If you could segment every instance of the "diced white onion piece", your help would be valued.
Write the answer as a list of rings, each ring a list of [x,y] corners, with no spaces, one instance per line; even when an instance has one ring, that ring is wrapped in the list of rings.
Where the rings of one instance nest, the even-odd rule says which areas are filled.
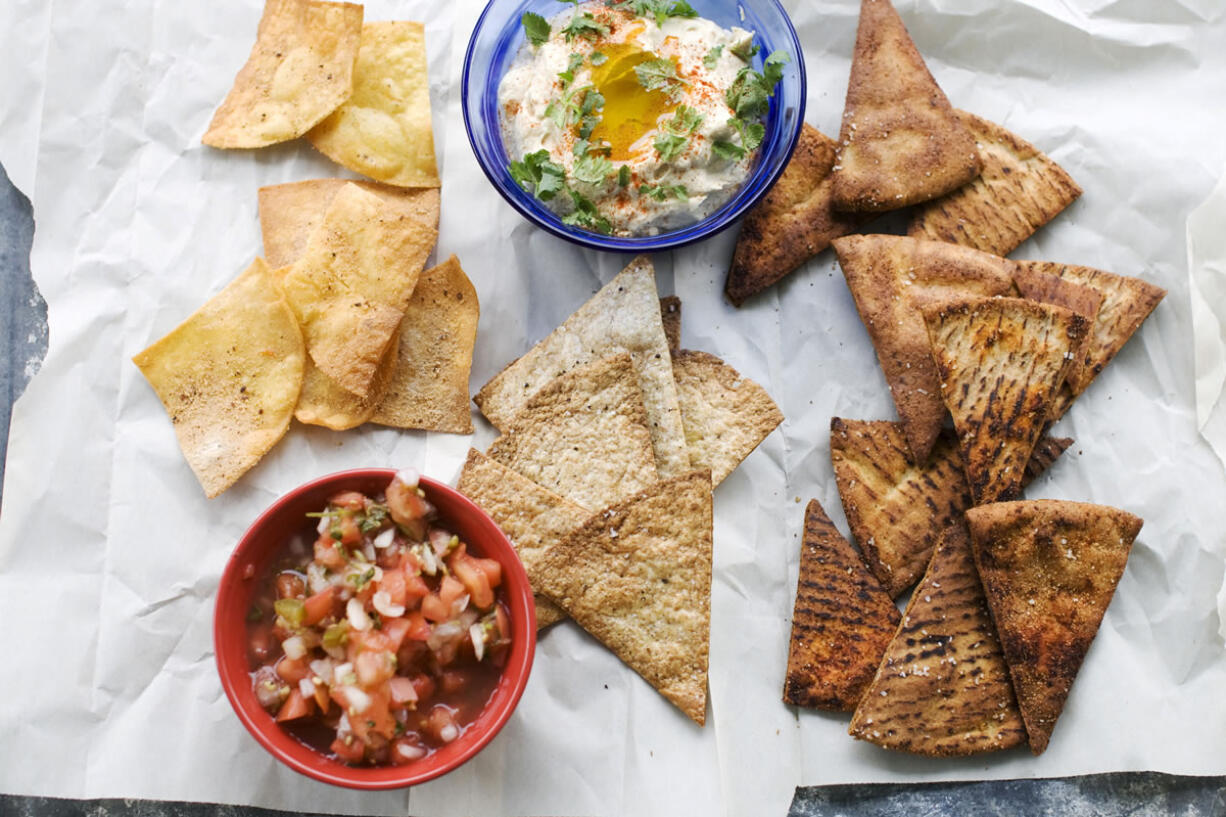
[[[389,688],[392,701],[397,704],[411,703],[418,700],[416,689],[410,679],[402,676],[395,676],[389,682]]]
[[[484,629],[480,623],[475,623],[470,626],[468,631],[473,645],[475,657],[478,661],[482,660],[484,655],[485,637]]]
[[[461,637],[466,628],[459,621],[449,620],[433,627],[427,640],[427,644],[431,651],[437,652],[443,645],[456,638]]]
[[[407,761],[417,760],[425,756],[426,752],[424,747],[411,744],[404,741],[399,741],[394,746],[393,751],[398,755],[400,759]]]
[[[310,662],[309,667],[312,673],[326,683],[332,684],[334,676],[335,662],[330,659],[317,659]]]
[[[393,543],[395,534],[395,529],[390,527],[376,536],[373,540],[374,547],[378,549],[384,549],[388,547]]]
[[[433,548],[429,547],[423,547],[419,549],[421,555],[422,567],[426,574],[432,576],[437,574],[439,566],[437,558]]]
[[[344,737],[348,735],[353,731],[346,712],[342,712],[341,716],[338,722],[337,731],[338,737]]]
[[[338,686],[346,684],[346,677],[353,674],[354,670],[353,664],[349,662],[339,664],[335,665],[332,677],[332,684]]]
[[[384,574],[382,568],[376,565],[374,569],[373,581],[378,582],[382,580]]]
[[[458,615],[466,610],[469,603],[469,594],[465,594],[454,601],[452,605],[451,614],[453,617]]]
[[[445,554],[450,546],[453,534],[441,529],[435,528],[430,531],[429,536],[430,543],[437,555],[441,556]]]
[[[390,594],[386,591],[380,590],[374,593],[372,600],[373,608],[382,615],[391,618],[402,616],[405,611],[404,605],[394,604],[391,601]]]
[[[344,698],[348,704],[350,711],[356,714],[362,714],[371,706],[371,699],[369,695],[355,686],[345,686],[343,689]]]
[[[371,629],[372,623],[361,601],[356,598],[352,598],[347,602],[346,609],[347,618],[351,626],[356,630],[361,631],[365,631]]]
[[[297,660],[305,656],[306,652],[306,644],[300,636],[292,636],[282,642],[282,649],[286,657],[292,660]]]
[[[439,733],[439,737],[444,743],[448,743],[456,739],[459,735],[459,730],[455,725],[449,723],[442,728]]]
[[[474,609],[466,609],[459,617],[460,624],[466,629],[478,620],[479,615]]]
[[[325,534],[329,530],[331,522],[331,518],[327,516],[321,517],[317,526],[317,532],[321,535]]]
[[[416,468],[408,467],[399,471],[396,475],[396,479],[408,486],[414,488],[418,486],[420,479],[420,474]]]
[[[376,550],[370,542],[364,544],[362,551],[368,562],[373,562],[376,558]]]
[[[315,688],[312,680],[308,677],[304,677],[298,682],[299,690],[304,698],[313,699],[315,692]]]
[[[307,583],[310,590],[313,594],[321,591],[330,585],[330,581],[326,575],[326,569],[319,563],[313,561],[308,565],[307,572]]]

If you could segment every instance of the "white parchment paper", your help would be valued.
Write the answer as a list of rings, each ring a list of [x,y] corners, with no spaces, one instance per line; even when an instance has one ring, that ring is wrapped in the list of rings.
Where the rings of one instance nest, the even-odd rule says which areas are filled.
[[[660,290],[684,299],[683,345],[716,353],[770,390],[788,419],[716,492],[710,719],[704,730],[694,726],[607,651],[570,624],[544,636],[524,700],[506,729],[477,760],[443,779],[407,792],[357,793],[317,784],[279,766],[243,731],[220,690],[211,653],[212,600],[221,568],[239,534],[276,496],[312,476],[350,466],[410,464],[452,480],[470,443],[484,449],[494,434],[482,421],[474,438],[372,429],[338,433],[296,426],[263,462],[220,498],[207,502],[184,462],[160,403],[128,359],[216,293],[260,251],[255,195],[258,185],[343,173],[300,142],[258,152],[223,153],[200,146],[199,137],[250,47],[261,5],[255,0],[14,1],[0,7],[0,161],[35,206],[34,276],[49,305],[50,347],[42,369],[14,410],[0,524],[0,612],[9,659],[0,677],[0,789],[14,794],[204,800],[343,813],[572,815],[783,814],[797,784],[1054,776],[1141,769],[1197,774],[1226,773],[1226,662],[1217,603],[1226,564],[1226,475],[1199,431],[1185,221],[1213,187],[1226,158],[1226,12],[1217,0],[899,0],[898,6],[931,69],[955,104],[1010,127],[1063,163],[1087,193],[1014,255],[1091,265],[1152,280],[1170,291],[1149,322],[1056,429],[1077,442],[1029,494],[1113,504],[1146,518],[1126,572],[1047,751],[935,762],[887,753],[846,737],[846,717],[791,709],[780,703],[804,502],[814,496],[843,524],[829,460],[829,417],[893,418],[894,411],[870,343],[829,252],[739,311],[721,298],[733,234],[656,258]],[[427,24],[435,129],[444,181],[439,255],[456,252],[479,290],[482,313],[473,374],[474,389],[551,330],[620,269],[626,258],[583,251],[529,227],[491,189],[470,153],[457,106],[460,63],[480,2],[369,2],[366,19],[423,19]],[[837,132],[858,10],[855,0],[790,0],[809,70],[809,121],[827,133]]]

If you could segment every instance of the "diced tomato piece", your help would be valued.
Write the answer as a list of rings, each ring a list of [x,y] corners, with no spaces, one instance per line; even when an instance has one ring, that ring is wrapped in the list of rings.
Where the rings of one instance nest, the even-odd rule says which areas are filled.
[[[470,596],[471,601],[478,609],[486,609],[494,603],[494,595],[485,572],[479,568],[474,559],[463,552],[457,552],[451,560],[451,568],[457,578],[463,585]]]
[[[377,735],[389,740],[394,736],[395,721],[390,711],[390,696],[386,688],[368,692],[369,702],[362,712],[351,712],[352,707],[348,705],[345,708],[353,732],[362,742],[370,743],[373,736]]]
[[[305,584],[301,577],[290,571],[284,571],[277,575],[276,582],[277,599],[300,598],[305,594]]]
[[[503,605],[499,604],[496,609],[496,625],[498,629],[500,638],[502,640],[510,639],[511,635],[509,617]]]
[[[338,544],[329,534],[325,533],[314,544],[314,559],[329,570],[337,571],[345,568],[347,561],[345,556],[336,545]]]
[[[407,619],[402,617],[396,617],[398,618],[384,619],[381,632],[386,635],[391,643],[391,648],[394,652],[398,651],[406,636],[411,625]]]
[[[422,744],[419,735],[411,734],[398,738],[393,742],[389,756],[391,763],[401,765],[413,762],[425,756],[429,752]]]
[[[402,552],[401,561],[401,566],[404,570],[407,576],[420,576],[422,569],[420,562],[415,554],[410,550],[407,549]]]
[[[249,645],[250,650],[253,656],[261,663],[267,660],[273,653],[271,633],[268,627],[264,626],[252,632],[250,636]]]
[[[389,688],[392,704],[402,706],[411,703],[415,703],[418,699],[417,692],[411,679],[403,676],[398,676],[392,678],[389,682]]]
[[[443,672],[440,677],[439,685],[443,692],[448,694],[459,692],[468,682],[468,677],[466,673],[460,670],[448,669]]]
[[[418,606],[423,598],[430,594],[430,589],[428,585],[418,572],[410,572],[407,568],[403,570],[405,578],[405,608],[411,610]]]
[[[414,674],[410,679],[417,693],[418,699],[426,699],[434,695],[436,687],[436,683],[430,676],[423,674]]]
[[[338,738],[332,742],[330,749],[340,760],[353,764],[361,763],[364,759],[365,749],[364,744],[353,736],[349,735],[344,738]]]
[[[443,705],[436,705],[431,709],[423,729],[425,736],[433,742],[440,745],[450,742],[458,737],[460,733],[459,726],[455,723],[454,716],[450,709]]]
[[[308,663],[305,656],[299,659],[292,659],[283,656],[278,662],[276,666],[276,672],[283,679],[292,685],[296,685],[301,680],[309,675],[310,671]]]
[[[359,544],[362,542],[362,534],[359,526],[356,520],[352,515],[346,514],[340,518],[336,524],[339,526],[341,534],[341,543],[348,546]]]
[[[360,685],[366,689],[374,689],[392,678],[395,673],[395,657],[393,651],[386,650],[377,652],[371,651],[363,652],[356,657],[354,667]]]
[[[315,708],[314,698],[305,698],[296,686],[291,689],[288,697],[275,717],[277,722],[294,720],[314,714]]]
[[[448,608],[450,610],[453,604],[468,592],[463,583],[451,576],[445,576],[439,586],[438,596]]]
[[[343,509],[355,511],[361,511],[365,509],[366,497],[361,493],[354,491],[343,491],[333,496],[329,501],[329,505]]]
[[[394,521],[401,524],[408,525],[426,517],[433,508],[421,497],[417,494],[417,490],[396,479],[389,486],[386,492],[386,498],[389,510]]]
[[[496,588],[501,585],[502,577],[502,568],[500,563],[496,560],[490,559],[471,557],[478,568],[484,572],[491,588]]]
[[[422,601],[420,612],[425,619],[436,622],[442,622],[448,620],[451,616],[451,605],[443,601],[438,595],[430,594],[425,597]]]
[[[328,687],[324,684],[314,684],[314,699],[319,707],[322,714],[327,715],[331,705],[331,700]]]
[[[353,654],[365,652],[380,652],[392,649],[392,641],[386,633],[381,630],[370,629],[365,631],[350,630],[348,642]]]
[[[304,623],[308,626],[313,626],[317,624],[333,612],[336,595],[336,586],[329,586],[304,600]]]
[[[406,636],[410,640],[425,642],[429,639],[431,630],[430,625],[421,611],[415,611],[404,617],[410,622],[410,627]]]
[[[407,590],[404,571],[398,570],[384,570],[382,578],[378,583],[378,589],[388,593],[390,603],[394,605],[405,605]]]

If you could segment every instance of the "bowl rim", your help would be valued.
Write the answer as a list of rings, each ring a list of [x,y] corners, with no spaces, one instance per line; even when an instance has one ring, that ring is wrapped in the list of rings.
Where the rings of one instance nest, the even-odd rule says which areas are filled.
[[[483,159],[469,111],[470,71],[478,36],[497,0],[488,0],[474,26],[463,59],[459,102],[467,138],[478,165],[493,187],[511,207],[530,223],[559,238],[580,246],[598,250],[623,253],[645,253],[676,249],[707,239],[723,231],[765,197],[777,182],[794,154],[803,127],[807,101],[807,75],[803,50],[794,26],[781,0],[759,0],[775,7],[784,23],[787,39],[793,49],[799,84],[799,98],[796,103],[796,122],[782,144],[782,161],[767,172],[757,193],[725,211],[728,202],[702,220],[686,226],[651,236],[614,237],[592,232],[567,230],[554,213],[543,214],[527,206],[506,190]],[[754,181],[756,169],[744,181],[738,191]]]
[[[236,680],[250,675],[244,651],[241,660],[234,655],[233,632],[245,633],[243,617],[236,618],[234,602],[244,598],[244,566],[259,562],[258,555],[265,551],[257,546],[262,530],[308,493],[331,487],[336,491],[357,481],[390,480],[398,471],[393,468],[357,468],[332,473],[310,480],[281,495],[250,524],[229,556],[219,579],[213,618],[213,641],[216,670],[231,707],[250,735],[275,759],[297,772],[318,781],[352,789],[380,790],[404,788],[432,780],[458,768],[479,753],[505,726],[520,701],[530,676],[536,645],[535,604],[522,562],[498,558],[504,569],[515,576],[503,586],[517,585],[525,591],[517,594],[507,593],[514,637],[512,652],[491,697],[498,699],[493,707],[487,706],[477,718],[488,719],[470,741],[435,765],[417,764],[358,767],[338,763],[295,739],[252,699],[246,701]],[[511,543],[489,515],[455,488],[423,475],[418,482],[429,497],[444,497],[447,503],[459,507],[484,534],[505,546],[506,555],[516,554]],[[437,757],[456,743],[452,743],[430,756]],[[495,558],[500,555],[484,552],[485,557]]]

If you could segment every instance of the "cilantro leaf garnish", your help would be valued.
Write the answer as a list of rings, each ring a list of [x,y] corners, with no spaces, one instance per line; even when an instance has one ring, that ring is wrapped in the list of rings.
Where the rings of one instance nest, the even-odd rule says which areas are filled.
[[[765,61],[761,73],[747,66],[740,70],[726,94],[725,99],[735,116],[727,123],[737,131],[741,139],[741,147],[746,153],[760,146],[765,134],[765,127],[759,120],[769,112],[769,100],[773,95],[775,87],[782,78],[784,65],[789,59],[784,52],[774,52]],[[722,158],[731,158],[734,152],[725,147],[717,149],[713,147]]]
[[[548,40],[551,32],[551,27],[544,17],[532,12],[525,12],[521,17],[521,22],[524,28],[527,38],[532,45],[538,47]]]
[[[601,121],[601,116],[597,112],[603,109],[606,101],[604,96],[592,86],[587,86],[578,110],[579,124],[579,137],[585,140],[589,138],[596,125]]]
[[[641,184],[637,190],[640,194],[662,202],[670,198],[684,199],[688,198],[688,190],[682,185],[655,185]]]
[[[747,63],[759,52],[760,47],[752,43],[752,39],[748,39],[740,43],[735,45],[730,48],[730,52],[742,60]]]
[[[670,162],[682,153],[688,143],[686,137],[674,134],[665,134],[654,140],[653,145],[659,153],[662,162]]]
[[[605,63],[609,57],[600,51],[594,51],[589,58],[590,63],[594,66],[599,66]]]
[[[623,188],[629,185],[631,178],[631,173],[628,165],[622,165],[619,170],[618,177],[618,185]]]
[[[549,152],[543,149],[527,155],[521,162],[510,162],[509,170],[512,177],[523,189],[533,193],[540,200],[547,201],[553,198],[564,186],[564,170],[562,166],[549,160]]]
[[[716,66],[724,48],[724,44],[719,44],[710,49],[703,59],[704,66],[709,70],[713,70]]]
[[[584,228],[607,235],[613,230],[607,218],[601,215],[593,202],[573,189],[568,189],[574,207],[573,211],[562,218],[564,224]]]
[[[607,4],[612,7],[626,9],[638,16],[647,17],[654,17],[657,25],[662,26],[668,17],[683,17],[690,18],[698,16],[696,11],[684,0],[620,0],[613,0]]]
[[[684,87],[688,84],[676,74],[676,63],[665,57],[652,60],[647,60],[635,66],[634,70],[639,83],[645,90],[652,91],[658,90],[667,94],[671,101],[676,101],[684,94]]]
[[[569,58],[567,69],[558,74],[559,78],[563,81],[563,89],[568,86],[574,81],[574,72],[582,65],[584,57],[579,53],[572,53]]]
[[[702,114],[690,107],[682,105],[676,109],[674,117],[664,123],[664,128],[670,133],[681,135],[692,133],[700,126],[704,119]]]
[[[569,42],[578,37],[593,40],[609,32],[609,27],[599,22],[588,12],[584,12],[573,17],[567,25],[562,29],[565,39]]]
[[[713,154],[722,159],[733,161],[738,160],[744,157],[746,153],[746,149],[732,142],[724,140],[715,140],[712,144],[712,150]]]
[[[572,170],[573,177],[578,181],[594,185],[602,183],[613,171],[613,164],[609,159],[599,155],[590,153],[582,156],[575,164]]]

